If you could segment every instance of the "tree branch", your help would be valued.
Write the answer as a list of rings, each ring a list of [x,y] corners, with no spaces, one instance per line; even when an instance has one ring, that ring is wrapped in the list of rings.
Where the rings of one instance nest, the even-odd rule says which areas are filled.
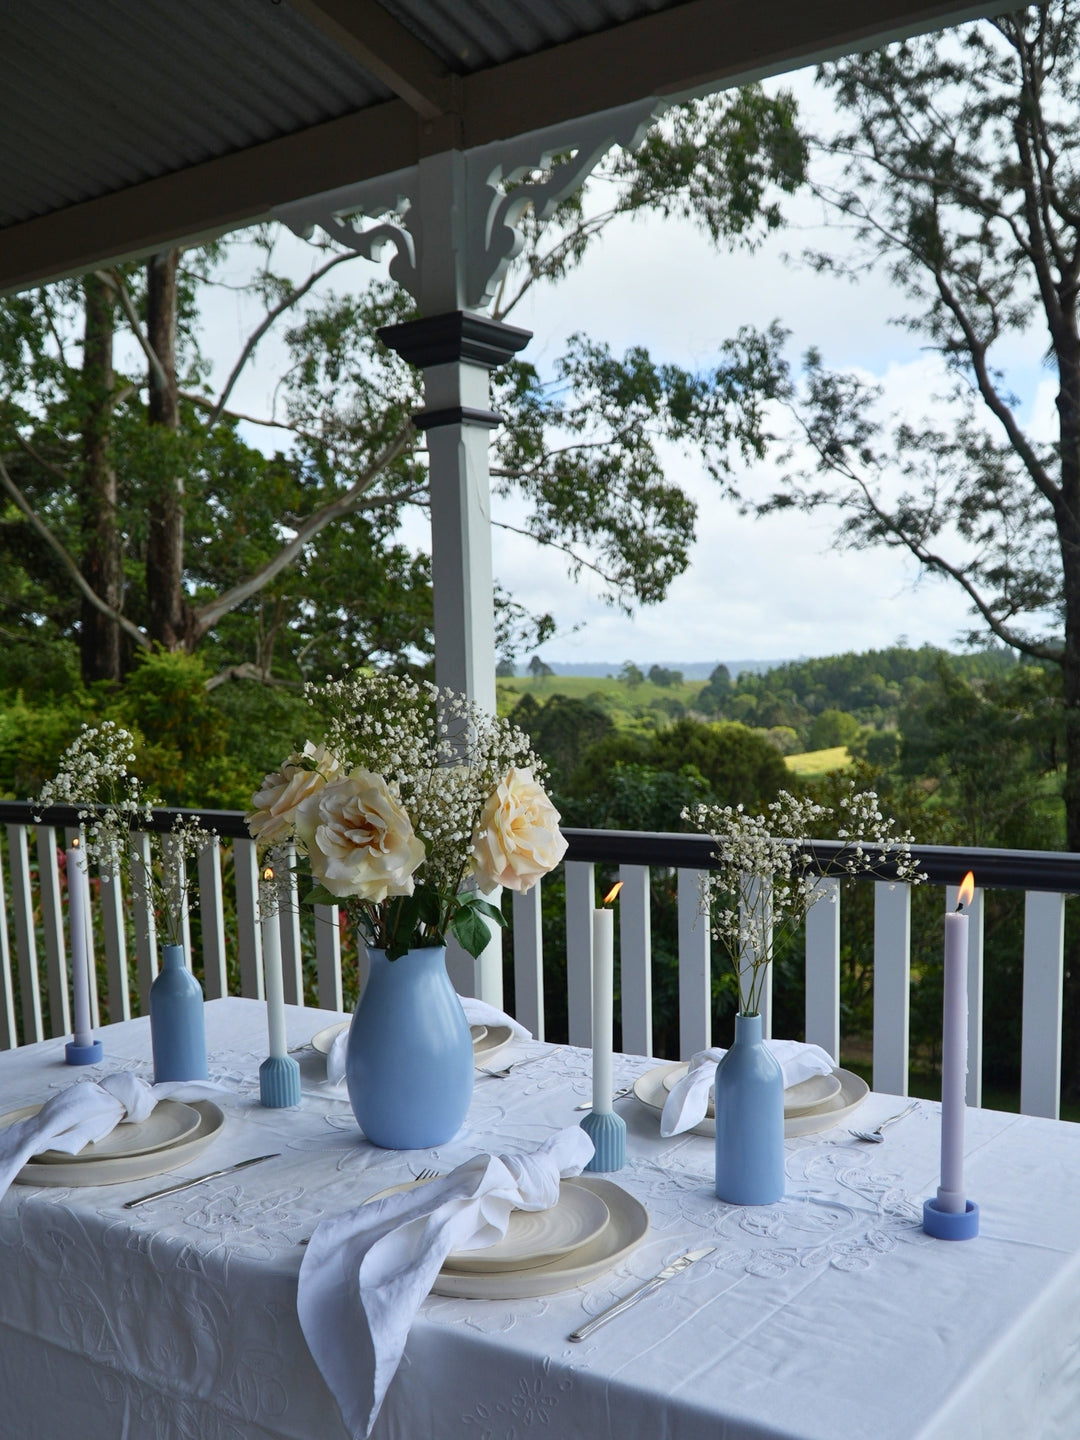
[[[59,558],[82,596],[98,611],[113,621],[141,648],[148,651],[152,650],[151,642],[135,625],[101,599],[84,578],[75,560],[60,540],[36,513],[10,475],[5,465],[0,459],[0,484],[9,494],[32,527]]]
[[[119,273],[114,271],[96,271],[97,277],[115,293],[136,339],[157,379],[159,385],[163,388],[167,388],[168,383],[162,363],[147,339],[130,294]]]
[[[607,586],[622,589],[615,578],[604,571],[600,566],[580,555],[568,545],[555,539],[538,536],[529,530],[507,522],[492,519],[492,526],[517,534],[529,539],[538,545],[554,549],[568,557],[576,568],[585,568],[596,574]]]
[[[248,338],[226,382],[225,386],[211,412],[207,423],[209,428],[213,428],[221,417],[228,399],[243,370],[258,344],[280,315],[293,306],[309,292],[327,273],[338,265],[359,258],[352,251],[334,256],[325,264],[311,274],[305,282],[286,296],[279,304],[268,311],[263,320]]]
[[[410,421],[396,434],[350,488],[309,516],[298,526],[296,535],[289,541],[259,570],[209,603],[196,609],[192,618],[193,633],[196,639],[201,638],[222,618],[264,588],[301,553],[305,545],[333,521],[353,511],[380,473],[416,443],[416,434]]]

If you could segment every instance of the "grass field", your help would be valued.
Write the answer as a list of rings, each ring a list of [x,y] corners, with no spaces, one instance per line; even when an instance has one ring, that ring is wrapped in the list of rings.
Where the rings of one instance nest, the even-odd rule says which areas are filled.
[[[655,717],[655,722],[671,719],[671,713],[692,710],[698,695],[707,682],[697,680],[667,687],[659,687],[647,681],[637,687],[630,687],[615,677],[567,676],[530,677],[498,678],[497,685],[498,709],[505,716],[526,693],[542,704],[556,694],[581,700],[594,699],[619,723],[621,718],[631,723],[644,717]]]
[[[846,747],[841,746],[810,752],[806,752],[785,756],[785,763],[791,771],[800,776],[817,776],[839,768],[843,768],[851,763],[851,758]]]

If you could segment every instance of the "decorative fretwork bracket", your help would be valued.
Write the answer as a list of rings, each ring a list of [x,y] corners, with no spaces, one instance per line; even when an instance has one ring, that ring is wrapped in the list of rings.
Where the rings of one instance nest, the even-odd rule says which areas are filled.
[[[523,245],[519,222],[530,207],[541,224],[549,220],[560,202],[578,189],[611,147],[634,148],[665,103],[654,99],[626,108],[584,118],[551,129],[465,151],[448,151],[419,160],[418,165],[278,208],[273,214],[301,236],[308,238],[316,228],[367,259],[380,260],[388,245],[395,250],[389,274],[415,298],[425,314],[461,309],[479,310],[491,303],[503,275]],[[516,183],[537,172],[546,172],[540,180]]]

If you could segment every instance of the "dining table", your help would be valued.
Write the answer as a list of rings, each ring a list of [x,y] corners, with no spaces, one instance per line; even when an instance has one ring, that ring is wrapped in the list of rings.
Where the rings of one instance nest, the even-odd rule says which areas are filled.
[[[604,1273],[558,1293],[501,1299],[432,1294],[422,1303],[372,1434],[378,1440],[981,1440],[1075,1440],[1080,1433],[1080,1125],[985,1109],[968,1112],[965,1143],[966,1187],[981,1208],[979,1237],[954,1244],[923,1233],[922,1204],[939,1182],[940,1105],[923,1100],[876,1145],[852,1136],[905,1108],[904,1098],[870,1091],[856,1113],[829,1129],[786,1140],[786,1196],[774,1205],[740,1207],[720,1202],[713,1191],[713,1140],[693,1131],[661,1139],[657,1113],[631,1093],[615,1102],[627,1125],[626,1165],[606,1178],[646,1207],[649,1230]],[[327,1085],[324,1056],[308,1045],[316,1032],[347,1017],[290,1005],[286,1033],[302,1068],[301,1104],[276,1110],[260,1105],[258,1067],[266,1053],[266,1005],[231,997],[206,1003],[209,1067],[227,1121],[212,1146],[173,1174],[107,1185],[11,1186],[0,1201],[0,1437],[41,1440],[347,1440],[339,1409],[310,1353],[297,1314],[297,1280],[307,1240],[319,1223],[427,1170],[444,1173],[476,1154],[530,1151],[579,1119],[591,1092],[590,1050],[515,1038],[477,1079],[465,1126],[451,1141],[430,1150],[399,1152],[374,1147],[359,1131],[343,1087]],[[152,1078],[149,1022],[143,1017],[101,1028],[105,1060],[81,1072],[65,1066],[62,1038],[0,1053],[0,1112],[43,1102],[60,1088],[119,1070]],[[691,1248],[711,1252],[638,1304],[576,1343],[570,1334]],[[260,1154],[276,1157],[130,1210],[124,1201]],[[622,1088],[661,1062],[617,1053],[612,1081]]]

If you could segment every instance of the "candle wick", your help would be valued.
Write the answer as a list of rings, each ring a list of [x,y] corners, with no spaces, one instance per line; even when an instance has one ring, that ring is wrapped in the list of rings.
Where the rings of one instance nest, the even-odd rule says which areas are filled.
[[[957,904],[955,913],[962,913],[964,909],[964,905],[962,901]]]

